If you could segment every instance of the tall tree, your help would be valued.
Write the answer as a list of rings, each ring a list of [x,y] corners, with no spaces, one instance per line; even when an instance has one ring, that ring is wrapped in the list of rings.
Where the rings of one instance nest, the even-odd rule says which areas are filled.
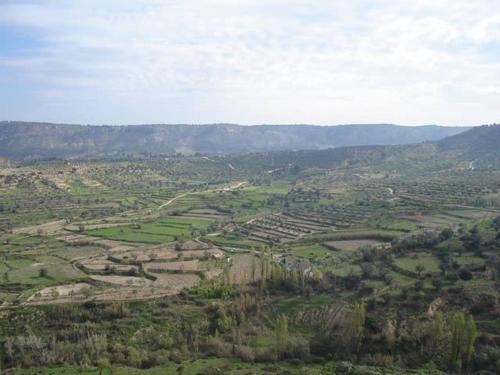
[[[288,317],[284,314],[280,314],[278,318],[277,317],[276,328],[276,339],[277,349],[280,353],[281,352],[285,351],[288,344]]]
[[[477,330],[474,318],[472,315],[468,315],[465,321],[465,334],[462,351],[463,361],[467,366],[470,362],[474,353],[474,347],[477,336]]]
[[[465,320],[463,312],[456,312],[452,319],[451,328],[451,363],[455,364],[459,361],[460,357],[464,343],[464,336]]]
[[[364,328],[366,317],[365,306],[363,302],[359,303],[354,306],[352,321],[352,333],[355,344],[356,351],[359,351],[363,338],[364,332]]]

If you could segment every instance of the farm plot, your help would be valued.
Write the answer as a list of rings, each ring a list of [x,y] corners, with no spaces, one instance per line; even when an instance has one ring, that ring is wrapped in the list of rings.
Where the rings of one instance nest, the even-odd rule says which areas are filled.
[[[145,278],[129,276],[105,275],[92,275],[90,278],[95,281],[114,285],[125,286],[130,286],[141,287],[146,286],[152,284],[152,281]]]
[[[197,219],[195,218],[214,220],[222,220],[228,216],[228,214],[214,209],[194,209],[182,214],[181,216],[182,218]]]
[[[224,252],[223,252],[217,248],[209,248],[211,249],[199,250],[191,250],[179,252],[178,255],[180,255],[185,258],[194,258],[205,259],[212,258],[219,259],[224,257]]]
[[[160,220],[159,223],[187,230],[193,228],[198,229],[202,229],[207,227],[214,219],[202,216],[197,217],[183,216],[170,216]]]
[[[394,262],[395,262],[396,266],[413,273],[418,273],[420,269],[420,271],[425,273],[428,272],[435,273],[439,271],[439,260],[434,256],[429,254],[419,253],[414,253],[404,257],[396,258]]]
[[[75,280],[79,280],[87,277],[84,273],[74,267],[68,262],[64,262],[57,258],[51,259],[28,259],[11,259],[6,262],[9,268],[7,275],[9,283],[16,283],[37,286],[46,286],[64,282],[69,282]]]
[[[290,241],[315,232],[326,231],[333,228],[328,222],[319,222],[319,219],[296,214],[286,214],[279,214],[269,215],[251,220],[246,223],[245,227],[249,232],[249,238],[262,241],[278,243]]]
[[[137,266],[121,264],[117,264],[108,260],[104,259],[99,259],[97,260],[93,260],[86,262],[81,262],[80,265],[84,271],[88,273],[97,272],[107,272],[126,273],[131,272],[135,273],[139,271]]]
[[[362,247],[367,246],[373,246],[381,243],[380,241],[369,239],[356,239],[354,240],[341,240],[327,241],[323,244],[331,248],[336,249],[342,251],[353,251],[357,250]]]
[[[291,252],[295,255],[301,258],[313,259],[318,258],[324,258],[336,255],[332,250],[320,244],[310,244],[312,245],[297,246],[291,248]]]
[[[143,232],[139,228],[135,228],[130,226],[120,227],[106,228],[93,230],[86,232],[89,236],[102,237],[108,239],[117,241],[132,242],[136,242],[157,244],[165,242],[173,242],[173,237],[166,234],[157,234]]]
[[[122,226],[109,227],[90,230],[86,232],[89,236],[102,237],[108,239],[128,242],[155,243],[160,243],[171,242],[177,237],[185,237],[192,236],[196,230],[204,229],[211,223],[211,219],[200,218],[178,217],[167,217],[153,223],[146,223]]]
[[[259,240],[245,238],[244,236],[234,233],[230,233],[225,235],[220,234],[213,236],[205,237],[206,240],[210,241],[216,245],[222,247],[235,248],[246,249],[250,249],[254,248],[257,249],[265,245],[265,243]]]
[[[71,247],[67,246],[62,249],[50,252],[51,255],[70,261],[83,258],[89,258],[101,256],[105,255],[105,250],[99,247],[91,246],[79,246]]]
[[[55,221],[49,222],[42,224],[25,227],[21,227],[13,229],[13,233],[18,234],[16,233],[30,234],[34,235],[39,233],[50,234],[56,234],[62,232],[64,227],[66,224],[66,220],[59,220]]]
[[[77,284],[62,285],[51,287],[45,288],[35,293],[30,297],[28,298],[27,303],[31,304],[53,302],[68,302],[78,300],[83,300],[89,295],[91,288],[90,284],[84,283],[75,283]]]
[[[183,261],[161,262],[153,262],[144,264],[144,269],[149,272],[154,273],[164,273],[173,272],[171,273],[180,272],[180,273],[187,272],[198,271],[198,260],[189,260],[187,261]]]
[[[134,263],[139,262],[147,262],[153,260],[163,260],[176,259],[178,255],[173,248],[169,247],[154,247],[152,248],[145,248],[143,249],[124,252],[115,252],[114,250],[110,256],[111,260],[119,262],[130,262]]]
[[[156,278],[152,285],[168,291],[172,293],[176,293],[180,292],[183,288],[189,288],[199,283],[200,279],[198,275],[194,274],[168,274],[164,273],[156,274],[153,273]]]

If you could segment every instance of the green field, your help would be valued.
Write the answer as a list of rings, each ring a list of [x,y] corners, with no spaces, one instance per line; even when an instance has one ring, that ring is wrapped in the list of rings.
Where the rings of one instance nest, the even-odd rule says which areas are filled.
[[[259,241],[251,240],[245,238],[237,235],[231,234],[226,234],[228,235],[207,236],[206,239],[212,242],[217,245],[221,246],[242,248],[247,249],[258,249],[264,245],[264,243]]]
[[[154,223],[143,223],[135,225],[120,226],[91,230],[87,231],[86,234],[91,236],[102,237],[113,240],[130,242],[151,243],[157,243],[172,242],[175,237],[188,237],[192,236],[194,231],[205,228],[211,223],[210,219],[179,217],[168,217],[160,220]]]
[[[310,245],[294,247],[291,248],[291,252],[299,257],[311,259],[316,258],[322,258],[326,257],[335,256],[335,252],[325,247],[320,244],[313,244],[315,245]]]
[[[439,271],[439,260],[435,257],[431,255],[423,254],[416,254],[413,256],[406,256],[402,258],[396,258],[395,263],[397,266],[412,272],[417,272],[417,267],[420,266],[424,267],[423,273],[428,272],[435,273]]]

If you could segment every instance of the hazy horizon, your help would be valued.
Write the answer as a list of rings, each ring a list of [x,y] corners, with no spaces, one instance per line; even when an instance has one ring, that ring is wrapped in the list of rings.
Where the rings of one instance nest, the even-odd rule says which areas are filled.
[[[433,126],[440,127],[463,127],[465,128],[476,127],[495,124],[496,123],[484,124],[475,124],[471,125],[461,124],[456,125],[452,124],[403,124],[386,122],[376,123],[351,123],[327,124],[305,123],[261,123],[249,124],[225,122],[201,123],[168,123],[164,122],[154,123],[85,123],[79,123],[73,122],[69,123],[61,122],[39,121],[20,120],[0,120],[0,123],[23,123],[32,124],[30,123],[57,125],[80,126],[164,126],[201,126],[220,125],[243,126],[308,126],[329,127],[352,126],[374,126],[385,125],[407,127],[429,127]]]

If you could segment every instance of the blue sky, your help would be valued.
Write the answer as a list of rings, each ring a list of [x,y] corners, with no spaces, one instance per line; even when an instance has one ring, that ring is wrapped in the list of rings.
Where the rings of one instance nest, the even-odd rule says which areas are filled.
[[[467,125],[500,122],[500,2],[496,0],[422,0],[418,1],[360,0],[343,1],[329,0],[197,0],[170,1],[166,0],[0,0],[0,120],[16,120],[98,124],[197,123],[230,122],[246,124],[277,123],[313,123],[317,124],[376,123]]]

